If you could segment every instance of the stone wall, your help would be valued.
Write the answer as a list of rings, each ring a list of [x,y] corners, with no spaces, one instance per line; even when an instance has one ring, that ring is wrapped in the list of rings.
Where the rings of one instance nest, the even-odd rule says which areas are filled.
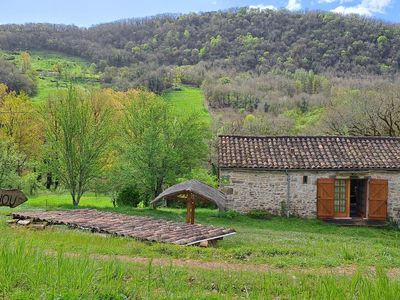
[[[317,178],[328,178],[336,176],[349,176],[360,175],[378,179],[387,179],[389,184],[388,217],[399,221],[400,217],[400,172],[367,172],[359,173],[327,172],[291,171],[286,174],[284,171],[261,171],[226,169],[220,169],[221,191],[225,193],[227,197],[227,208],[241,212],[247,212],[253,209],[263,209],[278,215],[285,212],[287,207],[288,191],[290,195],[288,208],[291,215],[309,218],[315,218],[317,214]],[[307,176],[307,183],[303,183],[303,176]],[[290,190],[287,187],[289,182]]]

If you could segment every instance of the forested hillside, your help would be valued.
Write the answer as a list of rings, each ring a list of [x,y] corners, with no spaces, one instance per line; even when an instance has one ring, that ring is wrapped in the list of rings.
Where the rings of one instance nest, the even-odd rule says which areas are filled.
[[[142,19],[125,20],[91,27],[87,29],[73,26],[46,24],[4,25],[0,27],[0,48],[12,50],[53,50],[88,59],[103,69],[106,65],[118,67],[141,63],[149,63],[157,65],[190,65],[205,61],[217,61],[221,65],[234,67],[241,71],[256,70],[267,70],[277,68],[291,71],[301,68],[319,73],[329,71],[335,72],[370,73],[394,72],[400,69],[400,27],[356,16],[343,16],[338,14],[317,12],[301,13],[292,13],[285,11],[235,9],[227,12],[214,12],[176,16],[165,15]]]
[[[41,99],[46,95],[39,87],[39,97],[35,84],[59,85],[69,78],[78,81],[98,81],[102,86],[124,91],[133,88],[145,88],[159,94],[172,89],[180,89],[183,84],[199,87],[203,90],[206,103],[213,116],[215,133],[276,134],[359,134],[396,135],[398,131],[393,120],[386,126],[387,119],[397,119],[397,115],[389,116],[391,106],[400,104],[397,90],[400,66],[400,25],[384,23],[373,19],[356,16],[345,16],[328,12],[293,13],[288,11],[256,10],[241,8],[228,11],[181,15],[163,15],[141,19],[125,20],[83,28],[74,26],[47,24],[0,25],[0,47],[6,54],[0,64],[6,72],[0,70],[0,82],[6,83],[11,90],[24,90],[29,94]],[[85,67],[73,76],[54,65],[45,73],[51,77],[41,79],[39,68],[33,68],[36,73],[24,69],[19,60],[13,60],[12,51],[20,53],[40,51],[44,53],[54,51],[83,59],[80,64]],[[356,124],[367,124],[363,118],[376,103],[372,103],[377,90],[387,90],[382,101],[387,104],[385,117],[377,116],[379,124],[371,124],[371,128],[364,130]],[[363,96],[364,102],[358,103]]]

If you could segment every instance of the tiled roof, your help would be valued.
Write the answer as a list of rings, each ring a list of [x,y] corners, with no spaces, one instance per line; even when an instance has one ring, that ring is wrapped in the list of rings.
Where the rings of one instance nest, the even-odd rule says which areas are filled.
[[[328,136],[309,136],[295,137],[283,136],[267,137],[245,136],[231,136],[225,135],[219,137],[219,168],[236,168],[278,170],[362,170],[376,169],[400,170],[400,138],[376,137],[350,137]]]
[[[46,221],[52,224],[62,224],[77,228],[85,229],[89,229],[93,232],[105,233],[135,238],[141,240],[153,241],[183,245],[190,245],[197,244],[202,241],[209,241],[225,237],[236,233],[234,230],[226,228],[193,224],[180,223],[167,220],[141,216],[132,216],[116,213],[99,211],[91,209],[73,209],[75,210],[55,211],[37,211],[17,212],[12,214],[14,219],[31,219],[35,221]]]

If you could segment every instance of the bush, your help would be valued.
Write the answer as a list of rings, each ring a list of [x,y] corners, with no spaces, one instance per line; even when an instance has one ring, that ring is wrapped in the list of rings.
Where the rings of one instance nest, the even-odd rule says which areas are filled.
[[[140,195],[140,194],[135,186],[129,186],[127,187],[126,187],[118,193],[116,200],[117,205],[120,206],[126,206],[137,207],[140,202],[141,202]]]
[[[233,219],[241,215],[240,214],[240,213],[236,211],[232,210],[229,210],[225,211],[219,212],[218,217],[230,219]]]
[[[254,209],[250,211],[246,214],[246,215],[251,218],[256,219],[269,220],[272,218],[272,214],[269,211],[260,209]]]

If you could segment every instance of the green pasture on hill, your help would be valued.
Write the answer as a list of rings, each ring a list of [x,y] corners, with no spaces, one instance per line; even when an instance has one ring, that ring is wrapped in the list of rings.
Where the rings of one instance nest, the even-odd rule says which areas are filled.
[[[204,95],[201,89],[193,87],[187,86],[182,86],[177,90],[169,91],[163,94],[164,99],[166,99],[171,105],[176,113],[184,115],[188,115],[192,113],[200,114],[202,119],[209,124],[211,123],[211,117],[205,105],[204,100]]]
[[[91,64],[83,59],[54,52],[34,51],[29,51],[31,58],[31,64],[37,86],[37,94],[32,97],[32,100],[36,102],[44,101],[56,91],[61,88],[65,88],[71,83],[80,86],[86,87],[95,86],[99,86],[99,75],[94,69]],[[0,51],[0,57],[2,57],[6,60],[15,64],[19,67],[21,64],[20,52],[14,51]]]

